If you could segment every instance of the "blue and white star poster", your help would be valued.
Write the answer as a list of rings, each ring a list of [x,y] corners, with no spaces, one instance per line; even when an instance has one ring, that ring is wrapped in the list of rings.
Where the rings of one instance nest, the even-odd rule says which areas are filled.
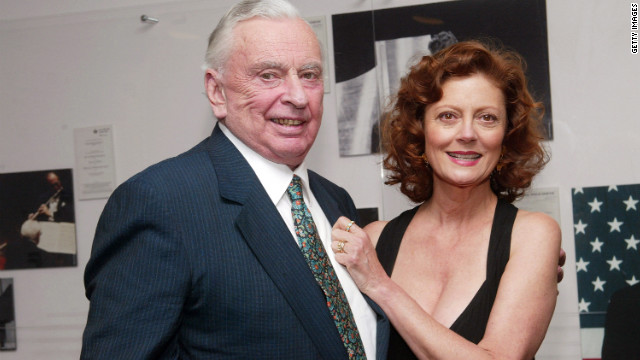
[[[616,291],[640,282],[640,184],[632,185],[607,186],[572,189],[574,236],[576,252],[576,265],[578,288],[578,307],[580,318],[582,353],[582,359],[600,359],[607,308],[611,295]]]

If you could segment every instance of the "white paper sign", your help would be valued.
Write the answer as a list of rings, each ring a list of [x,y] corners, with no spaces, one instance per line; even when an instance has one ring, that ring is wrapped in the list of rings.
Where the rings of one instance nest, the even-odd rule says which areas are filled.
[[[322,49],[323,67],[324,65],[323,73],[324,89],[324,93],[331,93],[331,84],[329,76],[330,71],[329,67],[328,54],[328,45],[326,25],[326,20],[324,16],[317,16],[315,17],[306,17],[305,19],[309,24],[316,35],[320,43]]]
[[[540,188],[538,189],[529,189],[521,200],[514,202],[514,205],[521,209],[529,211],[535,211],[544,213],[554,218],[560,225],[559,195],[558,188]]]
[[[79,200],[104,198],[108,197],[115,188],[115,170],[113,150],[113,130],[111,125],[75,129],[74,133],[76,160],[76,169],[74,174],[78,185],[76,191]]]

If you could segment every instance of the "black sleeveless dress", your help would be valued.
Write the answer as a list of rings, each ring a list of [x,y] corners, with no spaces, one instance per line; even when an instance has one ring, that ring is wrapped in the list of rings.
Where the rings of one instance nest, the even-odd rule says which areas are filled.
[[[496,296],[499,283],[509,258],[512,227],[517,213],[517,207],[498,199],[491,231],[487,262],[486,279],[466,308],[451,326],[450,329],[472,342],[476,344],[483,338],[488,319]],[[402,238],[409,224],[420,206],[404,212],[387,224],[381,233],[376,248],[377,255],[383,267],[389,276],[391,276]],[[387,359],[409,360],[417,358],[392,324]]]

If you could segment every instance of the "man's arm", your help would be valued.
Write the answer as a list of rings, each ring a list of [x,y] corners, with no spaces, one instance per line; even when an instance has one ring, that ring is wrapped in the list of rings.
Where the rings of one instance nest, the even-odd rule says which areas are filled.
[[[136,359],[159,358],[169,350],[179,323],[180,316],[188,289],[189,279],[189,270],[180,239],[179,228],[172,220],[167,201],[152,187],[138,178],[125,184],[116,190],[105,207],[97,228],[91,256],[85,271],[86,294],[91,303],[84,336],[81,359]]]

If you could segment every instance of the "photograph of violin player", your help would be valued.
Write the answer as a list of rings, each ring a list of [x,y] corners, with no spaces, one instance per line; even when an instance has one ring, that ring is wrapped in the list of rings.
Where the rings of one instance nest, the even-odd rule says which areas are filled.
[[[0,270],[70,266],[77,266],[77,260],[73,185],[71,169],[49,170],[0,174]]]

